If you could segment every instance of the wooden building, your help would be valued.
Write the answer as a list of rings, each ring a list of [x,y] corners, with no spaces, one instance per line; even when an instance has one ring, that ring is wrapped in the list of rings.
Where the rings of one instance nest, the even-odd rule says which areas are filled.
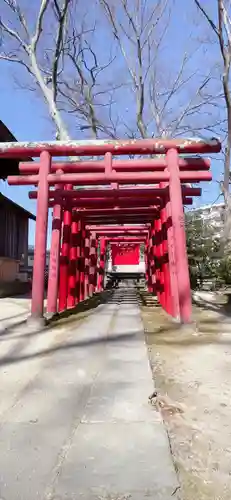
[[[36,219],[34,215],[0,193],[0,282],[13,282],[18,276],[20,265],[25,268],[27,268],[28,251],[28,233],[29,219],[34,220]],[[18,175],[18,166],[20,159],[12,160],[4,159],[0,159],[0,179],[4,180],[9,175]],[[4,124],[0,120],[0,142],[14,142],[16,139]]]
[[[17,277],[20,265],[23,267],[27,268],[28,260],[28,233],[29,219],[34,220],[36,219],[34,215],[29,212],[0,193],[0,232],[1,236],[0,241],[0,281],[14,281]]]

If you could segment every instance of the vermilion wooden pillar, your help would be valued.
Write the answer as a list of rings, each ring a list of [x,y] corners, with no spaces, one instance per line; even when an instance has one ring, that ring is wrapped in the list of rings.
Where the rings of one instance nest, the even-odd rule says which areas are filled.
[[[151,244],[152,246],[151,239],[151,231],[148,236],[146,251],[146,279],[148,291],[150,293],[152,293],[151,280],[151,267],[150,262]]]
[[[177,277],[179,299],[180,315],[180,320],[184,323],[191,322],[192,312],[191,291],[187,255],[183,208],[181,184],[179,176],[179,158],[177,150],[171,148],[166,155],[167,165],[170,176],[169,183],[169,190],[174,240],[175,253]]]
[[[62,218],[62,214],[61,197],[60,201],[54,206],[53,211],[52,229],[51,242],[50,256],[49,267],[48,286],[47,297],[47,311],[48,315],[52,315],[57,313],[57,302],[58,296],[59,278],[60,256],[60,244],[61,234]]]
[[[163,263],[163,267],[162,265],[163,271],[164,280],[165,302],[165,308],[168,313],[168,314],[172,314],[173,310],[172,309],[172,304],[171,285],[170,281],[169,262],[168,248],[167,233],[167,223],[166,203],[166,199],[164,199],[163,202],[161,209],[161,213],[162,235],[162,245]]]
[[[82,235],[81,231],[82,227],[82,222],[80,219],[78,222],[78,230],[77,239],[76,244],[77,242],[76,261],[76,272],[75,291],[75,304],[78,304],[80,301],[80,283],[81,263],[81,240]]]
[[[152,271],[152,279],[153,295],[154,293],[157,297],[157,280],[156,269],[155,250],[155,229],[154,224],[153,222],[152,229],[152,244],[151,253]]]
[[[98,292],[97,291],[97,285],[98,267],[98,253],[99,241],[97,236],[96,238],[95,243],[95,247],[94,264],[94,293]]]
[[[72,212],[71,208],[67,205],[64,210],[63,219],[63,228],[62,243],[60,261],[60,268],[59,291],[59,311],[64,311],[67,307],[68,283],[69,258],[70,248],[71,232],[72,216]]]
[[[161,303],[163,308],[166,309],[166,287],[165,283],[164,264],[164,252],[163,239],[164,235],[163,230],[161,217],[161,213],[160,211],[159,222],[159,242],[160,262],[160,269],[161,289]]]
[[[94,293],[97,292],[97,285],[98,267],[98,251],[99,241],[96,237],[95,243],[95,247],[94,264]]]
[[[80,242],[80,272],[79,281],[80,285],[79,300],[81,302],[84,300],[85,296],[85,229],[83,224],[81,222]]]
[[[154,253],[155,259],[156,281],[156,285],[157,297],[160,304],[163,305],[163,281],[161,265],[162,252],[161,251],[161,243],[160,239],[161,235],[161,222],[159,218],[155,219],[153,224],[154,226],[155,233],[154,242]]]
[[[149,240],[149,235],[145,243],[145,249],[144,253],[145,263],[145,278],[147,286],[148,288],[148,278],[149,274],[148,259]]]
[[[150,282],[149,289],[150,293],[152,293],[156,294],[156,278],[155,273],[156,271],[155,266],[154,247],[155,231],[153,225],[150,230],[149,247],[149,251],[148,255],[149,261],[149,269],[150,267],[149,278]]]
[[[106,253],[106,243],[105,238],[101,238],[100,240],[99,247],[99,263],[98,270],[97,285],[97,289],[100,293],[103,289],[104,285],[104,273],[105,269]]]
[[[91,296],[95,293],[96,283],[96,275],[97,269],[96,271],[97,263],[97,245],[96,234],[95,232],[91,232],[90,243],[89,265],[89,295]]]
[[[78,227],[78,217],[75,211],[72,215],[71,233],[70,242],[70,253],[69,257],[68,278],[68,290],[67,303],[67,307],[70,308],[74,307],[76,303],[76,275],[77,253],[77,249]]]
[[[32,291],[31,314],[32,319],[38,319],[43,317],[44,307],[44,290],[45,274],[46,254],[47,234],[48,212],[48,177],[51,167],[51,156],[47,151],[43,151],[40,156],[39,180],[38,185],[37,211],[36,218],[35,245],[33,277]]]
[[[171,206],[169,196],[169,191],[166,196],[166,220],[167,240],[168,248],[169,270],[170,280],[171,302],[171,308],[172,310],[171,314],[176,320],[180,320],[179,294],[178,289],[177,271],[176,267],[175,248],[175,243],[171,211]]]
[[[90,245],[90,232],[86,230],[85,231],[84,250],[84,299],[87,299],[89,296],[89,265]]]
[[[152,270],[150,258],[151,254],[151,249],[149,246],[148,253],[148,289],[149,293],[153,293],[153,289],[152,276]]]
[[[151,259],[150,259],[152,243],[152,239],[151,230],[148,235],[148,236],[145,248],[145,256],[146,272],[145,274],[148,291],[150,293],[152,293],[152,288],[151,269]]]

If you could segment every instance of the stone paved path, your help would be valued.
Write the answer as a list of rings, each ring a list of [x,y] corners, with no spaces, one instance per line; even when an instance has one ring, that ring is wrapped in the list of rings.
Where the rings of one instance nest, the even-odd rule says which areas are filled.
[[[101,305],[82,321],[69,323],[53,330],[32,334],[21,326],[13,331],[2,329],[0,337],[0,500],[71,500],[75,499],[94,500],[144,500],[148,498],[158,500],[176,499],[178,485],[170,454],[167,436],[160,416],[153,407],[148,404],[148,397],[153,389],[136,292],[131,288],[121,288],[116,290],[110,303]]]

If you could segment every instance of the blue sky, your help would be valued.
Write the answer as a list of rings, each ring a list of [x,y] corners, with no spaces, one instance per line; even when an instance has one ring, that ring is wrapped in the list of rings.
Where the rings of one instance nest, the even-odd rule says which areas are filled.
[[[20,89],[15,82],[14,76],[17,69],[14,65],[7,65],[1,61],[0,102],[1,115],[0,118],[8,127],[13,133],[19,141],[54,139],[54,130],[49,119],[46,108],[42,98],[34,92]],[[177,63],[182,55],[182,51],[189,28],[188,21],[189,12],[182,12],[182,2],[178,1],[178,7],[175,12],[169,31],[170,45],[166,45],[166,49],[163,53],[163,64],[167,67],[170,61],[172,66]],[[221,178],[222,172],[222,162],[214,158],[212,163],[213,183],[203,183],[203,196],[195,201],[196,206],[203,204],[212,203],[216,200],[219,194],[219,187],[217,181]],[[18,187],[8,186],[6,182],[2,182],[0,189],[5,195],[34,213],[36,210],[36,203],[28,198],[29,187]],[[199,52],[192,60],[189,70],[193,72],[200,67],[202,67],[205,60],[205,56],[203,52]],[[104,50],[105,46],[105,39],[110,38],[106,29],[103,33],[97,32],[97,42],[100,49]],[[34,223],[30,223],[29,241],[30,245],[34,243]],[[209,50],[206,54],[206,60],[208,64],[211,54]],[[124,94],[123,99],[124,105],[127,98]],[[179,31],[179,19],[181,19],[181,28]],[[72,137],[78,137],[72,132]],[[193,33],[193,23],[191,29]]]
[[[49,138],[53,138],[53,130],[42,99],[35,96],[34,92],[19,89],[14,81],[12,70],[15,69],[4,64],[1,72],[0,95],[0,99],[1,119],[12,132],[19,141],[41,140],[45,140]],[[24,207],[33,213],[36,213],[36,201],[28,199],[28,192],[32,188],[29,186],[10,186],[5,182],[1,182],[0,188],[3,194]],[[31,221],[29,227],[29,244],[34,245],[34,233],[35,223]]]

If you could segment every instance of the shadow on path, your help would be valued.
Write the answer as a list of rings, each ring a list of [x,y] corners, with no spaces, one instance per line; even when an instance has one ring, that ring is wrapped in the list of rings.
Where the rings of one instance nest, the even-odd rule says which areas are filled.
[[[18,363],[23,361],[30,360],[47,356],[59,351],[64,351],[72,349],[76,349],[88,347],[93,347],[96,345],[113,343],[127,341],[135,341],[141,333],[136,330],[135,332],[115,334],[111,334],[107,336],[88,338],[86,340],[82,340],[74,342],[66,342],[64,338],[63,343],[31,354],[23,354],[19,356],[5,356],[0,359],[0,366],[3,366]]]

